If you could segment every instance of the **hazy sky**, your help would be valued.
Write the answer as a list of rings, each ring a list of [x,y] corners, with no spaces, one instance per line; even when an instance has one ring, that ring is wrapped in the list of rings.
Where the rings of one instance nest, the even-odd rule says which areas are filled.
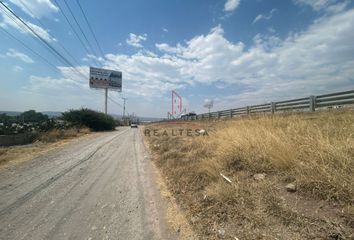
[[[122,104],[121,96],[128,97],[127,110],[141,116],[165,117],[170,109],[171,90],[175,90],[181,95],[188,111],[204,112],[203,103],[208,99],[214,99],[214,110],[223,109],[330,92],[354,89],[354,1],[346,0],[187,0],[84,0],[79,0],[82,7],[102,49],[102,54],[87,25],[76,0],[66,0],[90,43],[87,43],[71,15],[64,0],[7,0],[3,2],[17,14],[43,38],[69,60],[81,74],[61,62],[44,46],[22,27],[18,26],[6,13],[4,7],[0,8],[0,110],[21,111],[31,109],[42,111],[64,111],[71,108],[87,107],[104,111],[103,91],[89,89],[87,76],[90,65],[123,71],[123,93],[111,92],[109,97]],[[121,107],[110,101],[108,112],[122,114]],[[6,34],[3,29],[30,47],[31,51]],[[72,30],[62,14],[62,9],[77,32]]]

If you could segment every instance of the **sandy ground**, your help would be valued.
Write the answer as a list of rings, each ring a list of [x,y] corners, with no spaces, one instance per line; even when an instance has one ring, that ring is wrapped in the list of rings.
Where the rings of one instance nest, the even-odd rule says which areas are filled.
[[[166,220],[166,209],[155,181],[155,174],[147,153],[142,142],[138,129],[122,128],[115,132],[101,133],[71,143],[30,160],[0,170],[0,239],[129,239],[178,239],[177,232],[170,228]]]

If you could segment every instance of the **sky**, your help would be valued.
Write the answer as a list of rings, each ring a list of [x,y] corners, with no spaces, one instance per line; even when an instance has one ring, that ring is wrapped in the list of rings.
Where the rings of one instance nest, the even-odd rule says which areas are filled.
[[[200,113],[206,112],[204,104],[209,101],[214,101],[213,111],[321,94],[354,89],[354,1],[348,0],[157,0],[106,0],[102,1],[84,0],[1,0],[4,4],[16,14],[43,39],[70,62],[63,62],[31,33],[14,22],[9,12],[1,5],[0,10],[0,110],[21,111],[32,109],[39,111],[63,111],[85,107],[100,111],[104,111],[104,91],[89,88],[88,77],[90,66],[122,71],[123,77],[123,92],[109,91],[108,113],[122,114],[122,97],[127,98],[127,112],[146,117],[166,117],[171,108],[171,91],[175,90],[183,99],[183,109]],[[85,14],[81,12],[80,5]]]

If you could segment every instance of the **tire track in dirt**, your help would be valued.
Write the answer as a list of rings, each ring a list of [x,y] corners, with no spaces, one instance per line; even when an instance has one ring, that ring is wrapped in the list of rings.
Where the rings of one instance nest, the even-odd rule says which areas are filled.
[[[78,166],[85,162],[89,160],[104,146],[111,142],[116,138],[123,134],[124,133],[129,130],[126,130],[115,136],[115,137],[104,143],[98,147],[86,157],[77,162],[71,166],[56,174],[52,177],[36,187],[35,188],[16,200],[16,201],[4,207],[0,210],[0,217],[4,217],[2,216],[10,213],[15,209],[19,207],[34,196],[35,195],[40,192],[47,187]]]

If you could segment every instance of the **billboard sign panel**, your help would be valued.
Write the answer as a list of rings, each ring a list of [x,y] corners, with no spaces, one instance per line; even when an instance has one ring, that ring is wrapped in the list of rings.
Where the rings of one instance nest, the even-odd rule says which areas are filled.
[[[90,88],[96,88],[109,89],[121,91],[122,89],[122,72],[104,69],[98,68],[90,67],[90,71],[89,82]]]

